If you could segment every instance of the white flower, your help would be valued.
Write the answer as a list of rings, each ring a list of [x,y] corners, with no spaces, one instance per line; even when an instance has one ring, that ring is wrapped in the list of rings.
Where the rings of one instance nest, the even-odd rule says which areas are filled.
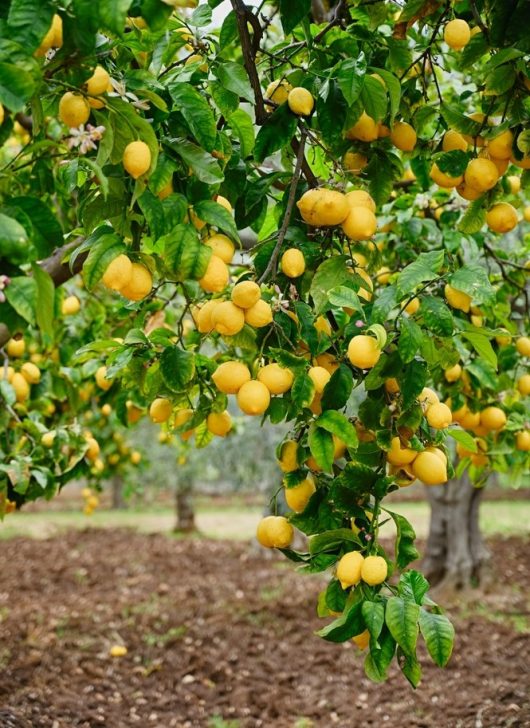
[[[102,140],[101,139],[105,130],[104,126],[93,127],[93,126],[87,123],[86,129],[83,124],[79,127],[70,129],[70,136],[67,141],[68,148],[71,149],[78,147],[81,154],[86,154],[88,151],[97,149],[96,141]]]

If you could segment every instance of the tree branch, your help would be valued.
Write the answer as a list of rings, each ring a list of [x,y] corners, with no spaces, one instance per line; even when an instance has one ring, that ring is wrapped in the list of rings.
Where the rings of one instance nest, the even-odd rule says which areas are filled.
[[[243,57],[244,65],[252,87],[255,99],[255,107],[256,123],[261,126],[267,118],[267,114],[265,109],[263,95],[255,61],[256,52],[259,45],[259,35],[261,28],[257,19],[253,14],[241,0],[230,0],[235,13],[237,22]],[[248,28],[247,22],[250,22],[254,30],[254,42],[252,42]]]

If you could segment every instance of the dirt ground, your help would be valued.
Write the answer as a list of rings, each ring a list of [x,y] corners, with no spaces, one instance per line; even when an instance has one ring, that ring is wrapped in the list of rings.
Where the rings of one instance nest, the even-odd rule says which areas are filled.
[[[362,654],[350,643],[340,646],[327,643],[312,634],[323,623],[315,617],[315,602],[322,578],[302,575],[280,557],[267,558],[250,544],[196,539],[180,540],[122,530],[87,530],[41,541],[18,538],[0,542],[0,728],[124,728],[131,726],[162,728],[311,728],[388,726],[392,728],[495,728],[530,726],[530,636],[522,630],[528,625],[529,606],[525,601],[530,574],[530,542],[514,538],[492,541],[496,593],[483,595],[480,601],[452,613],[457,625],[457,645],[448,669],[440,671],[424,659],[424,681],[415,692],[396,669],[387,684],[376,686],[363,677]],[[109,647],[125,643],[129,654],[120,658],[109,658]]]

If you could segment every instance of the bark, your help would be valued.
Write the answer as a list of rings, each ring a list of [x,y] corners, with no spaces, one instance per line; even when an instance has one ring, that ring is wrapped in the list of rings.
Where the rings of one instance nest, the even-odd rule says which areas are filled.
[[[193,481],[186,479],[186,481],[181,482],[177,485],[175,502],[176,510],[176,520],[174,532],[179,533],[190,533],[196,531],[195,515],[193,499]]]
[[[122,478],[118,476],[114,476],[111,482],[111,497],[112,495],[111,508],[114,510],[120,510],[126,508],[126,503],[123,496],[123,482]]]

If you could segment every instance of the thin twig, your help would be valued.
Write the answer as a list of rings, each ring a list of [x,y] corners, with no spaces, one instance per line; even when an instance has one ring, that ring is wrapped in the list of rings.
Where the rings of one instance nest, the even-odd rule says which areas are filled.
[[[254,21],[252,24],[255,33],[254,44],[251,40],[247,24],[251,15],[253,20],[258,21],[241,0],[230,0],[235,13],[237,22],[243,57],[244,65],[253,90],[255,101],[256,124],[261,125],[267,120],[267,115],[264,104],[263,95],[255,61],[256,49],[256,40],[259,48],[259,37],[256,39],[256,27]]]
[[[326,34],[334,27],[340,24],[342,17],[341,17],[344,10],[346,10],[346,4],[345,0],[339,0],[335,8],[333,16],[327,25],[314,37],[313,42],[318,44]]]

